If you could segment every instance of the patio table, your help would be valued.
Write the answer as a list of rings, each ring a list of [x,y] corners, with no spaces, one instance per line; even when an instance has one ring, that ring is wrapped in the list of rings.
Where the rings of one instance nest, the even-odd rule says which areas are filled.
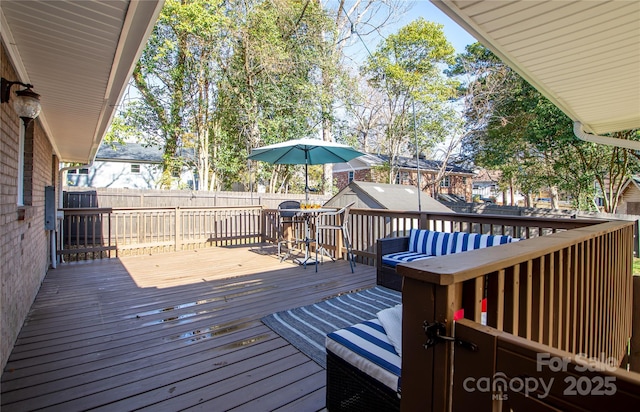
[[[303,265],[306,269],[306,265],[310,263],[317,265],[317,261],[309,255],[309,246],[311,242],[316,242],[318,239],[311,238],[310,229],[310,221],[314,219],[318,214],[338,210],[334,208],[326,208],[323,207],[319,208],[310,208],[288,209],[281,209],[290,212],[294,212],[303,218],[305,227],[304,229],[305,237],[303,241],[305,244],[305,254],[304,258],[298,258],[294,260],[297,264]]]

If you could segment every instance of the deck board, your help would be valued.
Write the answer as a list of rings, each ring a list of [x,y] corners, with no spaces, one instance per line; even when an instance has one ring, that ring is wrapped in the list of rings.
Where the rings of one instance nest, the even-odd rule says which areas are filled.
[[[3,411],[43,409],[72,411],[92,409],[120,411],[137,409],[160,410],[320,410],[324,408],[325,371],[259,321],[270,313],[313,303],[341,293],[373,286],[375,282],[375,268],[358,264],[353,275],[347,262],[326,262],[315,272],[313,265],[306,268],[276,259],[272,247],[247,247],[215,248],[61,265],[47,274],[2,375],[1,407]]]

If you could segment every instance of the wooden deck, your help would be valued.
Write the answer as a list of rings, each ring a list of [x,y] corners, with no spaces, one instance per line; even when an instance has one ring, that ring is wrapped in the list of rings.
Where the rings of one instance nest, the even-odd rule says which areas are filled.
[[[1,402],[3,411],[46,409],[69,411],[93,409],[119,411],[139,409],[154,410],[276,410],[309,411],[325,407],[325,370],[260,322],[260,318],[271,313],[312,303],[343,292],[369,287],[375,285],[375,268],[358,264],[353,275],[346,261],[326,262],[315,273],[313,266],[305,268],[275,258],[272,246],[217,248],[62,265],[47,274],[2,375]]]

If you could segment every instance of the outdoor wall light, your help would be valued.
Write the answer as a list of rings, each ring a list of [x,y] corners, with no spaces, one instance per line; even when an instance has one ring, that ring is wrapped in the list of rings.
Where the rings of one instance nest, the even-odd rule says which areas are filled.
[[[25,89],[16,91],[13,101],[13,107],[19,117],[23,119],[25,125],[40,114],[41,108],[40,102],[38,94],[32,91],[33,85],[15,81],[9,81],[4,78],[1,78],[0,93],[0,102],[4,103],[9,101],[11,96],[11,87],[14,85],[20,85],[26,88]]]

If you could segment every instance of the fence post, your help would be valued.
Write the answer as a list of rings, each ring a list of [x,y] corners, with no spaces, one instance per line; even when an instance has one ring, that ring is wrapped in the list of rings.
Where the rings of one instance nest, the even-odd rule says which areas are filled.
[[[180,228],[181,228],[181,215],[180,207],[176,207],[175,210],[175,243],[174,250],[177,251],[181,249],[181,236],[182,236]]]

